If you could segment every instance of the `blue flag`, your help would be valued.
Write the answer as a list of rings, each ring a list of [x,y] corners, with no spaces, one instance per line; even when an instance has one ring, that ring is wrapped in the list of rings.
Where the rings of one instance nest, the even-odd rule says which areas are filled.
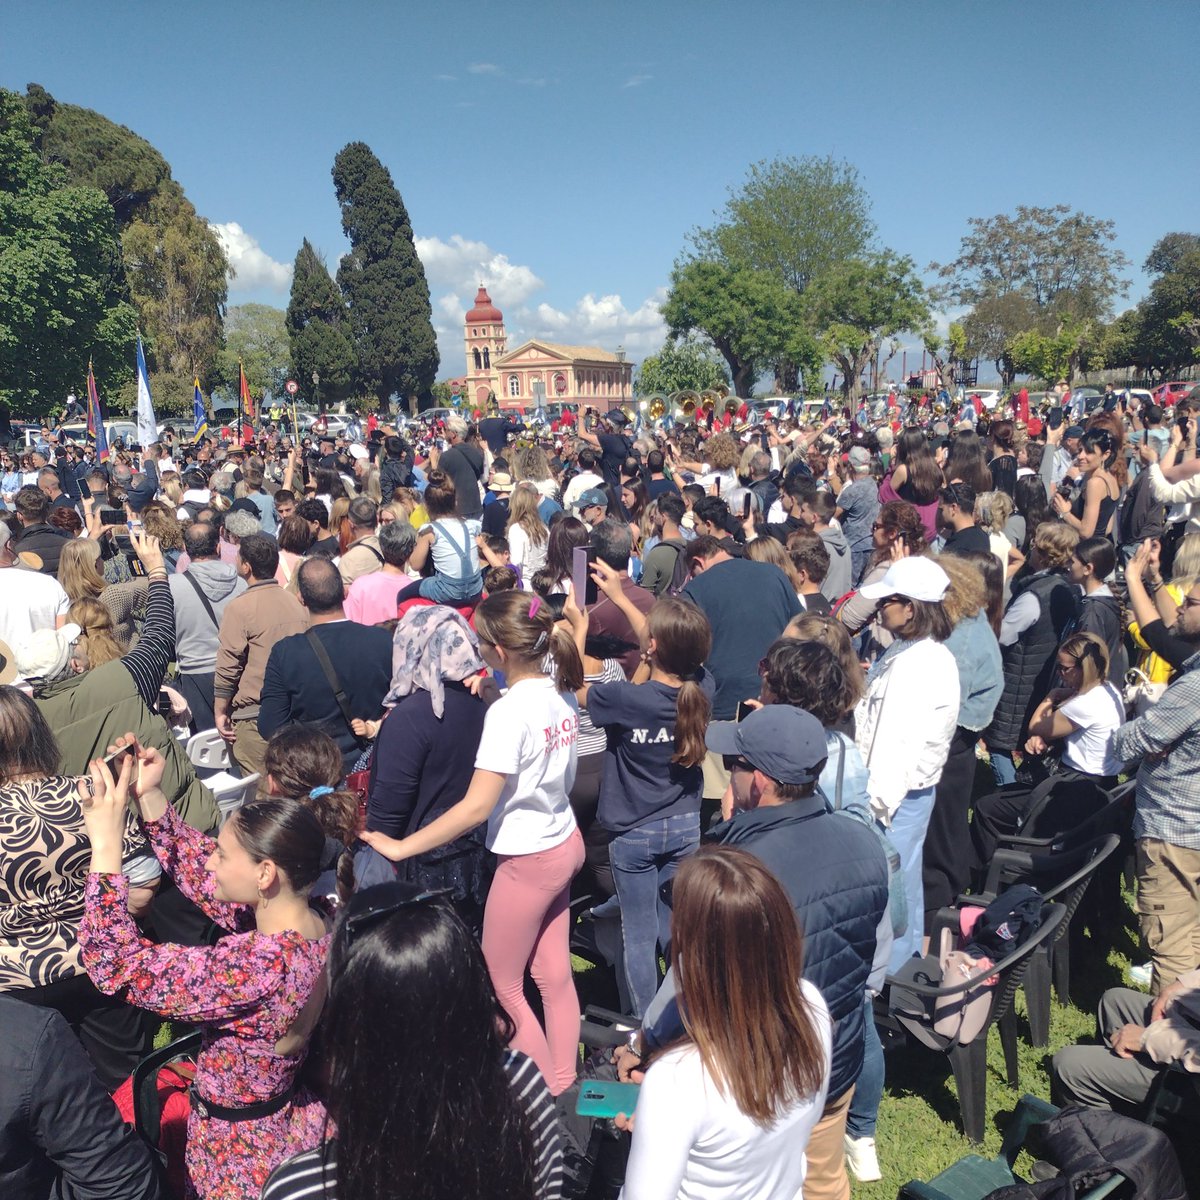
[[[158,429],[152,401],[142,341],[139,333],[137,339],[137,418],[138,440],[143,450],[158,440]]]
[[[205,407],[197,376],[194,381],[193,412],[194,427],[193,442],[198,442],[208,431]]]

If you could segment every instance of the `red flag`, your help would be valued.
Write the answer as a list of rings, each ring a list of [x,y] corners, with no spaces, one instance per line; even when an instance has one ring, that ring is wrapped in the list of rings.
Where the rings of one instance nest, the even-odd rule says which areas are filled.
[[[239,361],[240,389],[240,395],[243,419],[242,424],[242,443],[247,443],[253,440],[254,403],[251,397],[248,382],[245,376],[243,365]]]
[[[97,460],[102,463],[108,461],[109,453],[106,431],[104,427],[102,410],[91,362],[89,362],[87,381],[87,431],[94,441]]]

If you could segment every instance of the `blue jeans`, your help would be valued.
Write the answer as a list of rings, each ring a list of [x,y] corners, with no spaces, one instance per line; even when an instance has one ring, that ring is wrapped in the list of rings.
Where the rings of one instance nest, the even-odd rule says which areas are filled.
[[[934,802],[935,787],[912,790],[904,798],[893,817],[889,832],[891,841],[901,859],[901,872],[909,914],[908,927],[905,933],[895,939],[889,965],[889,973],[894,973],[905,962],[920,951],[923,934],[924,895],[922,865],[924,840]]]
[[[884,1054],[874,1019],[872,997],[868,994],[864,1001],[864,1060],[847,1115],[846,1129],[848,1135],[854,1138],[874,1138],[885,1081],[885,1067]]]
[[[990,760],[997,789],[1016,782],[1016,770],[1011,751],[993,749],[989,749]]]
[[[666,951],[670,936],[670,909],[663,903],[659,893],[662,883],[673,876],[680,863],[695,851],[699,843],[699,812],[659,818],[616,836],[610,844],[609,851],[615,886],[621,909],[625,971],[634,1015],[641,1018],[659,987],[658,947]]]
[[[422,598],[453,606],[475,600],[482,594],[482,575],[477,571],[474,575],[464,578],[455,578],[440,574],[435,574],[420,581],[419,592]]]

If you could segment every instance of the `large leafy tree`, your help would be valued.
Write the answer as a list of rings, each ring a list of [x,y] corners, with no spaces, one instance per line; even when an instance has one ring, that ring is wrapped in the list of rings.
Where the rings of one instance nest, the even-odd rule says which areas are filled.
[[[355,370],[355,354],[350,323],[345,302],[324,261],[306,238],[295,259],[291,294],[285,321],[293,375],[304,394],[316,397],[320,405],[343,400],[350,394]],[[314,384],[314,373],[320,383]]]
[[[68,390],[81,391],[89,358],[93,360],[100,386],[110,392],[132,373],[132,346],[136,331],[136,315],[124,285],[114,212],[104,193],[90,186],[69,186],[64,169],[44,164],[36,149],[34,125],[20,95],[0,89],[0,398],[17,412],[32,416],[47,415],[65,400]]]
[[[38,84],[29,84],[24,101],[33,121],[37,149],[45,162],[62,166],[70,182],[102,190],[114,210],[121,241],[121,265],[145,335],[150,371],[155,378],[156,404],[160,393],[183,396],[179,403],[189,405],[192,376],[209,377],[222,343],[229,265],[221,243],[207,221],[197,214],[161,153],[137,134],[91,110],[57,101]]]
[[[373,394],[381,405],[387,405],[393,393],[405,397],[413,410],[421,397],[428,395],[436,376],[439,360],[427,279],[414,245],[412,225],[406,208],[389,172],[364,142],[349,143],[336,156],[332,172],[344,230],[352,251],[341,259],[337,278],[349,308],[357,358],[357,381],[361,390]]]
[[[685,389],[700,391],[728,384],[728,375],[724,365],[708,347],[691,338],[685,338],[678,341],[668,341],[657,354],[648,356],[642,361],[634,382],[634,393],[640,397],[657,393],[668,394]]]
[[[225,346],[218,356],[216,373],[220,383],[236,395],[239,382],[238,367],[242,363],[253,396],[260,397],[268,390],[277,396],[281,393],[287,378],[290,361],[290,344],[283,310],[269,305],[252,303],[232,307],[227,311],[225,323]]]
[[[1020,357],[1011,352],[1016,337],[1033,331],[1054,343],[1062,335],[1089,329],[1111,315],[1115,300],[1126,293],[1129,282],[1121,277],[1129,261],[1116,246],[1115,223],[1058,205],[1050,207],[1019,206],[1014,213],[970,219],[955,261],[930,266],[941,278],[940,299],[971,307],[963,322],[971,347],[994,360],[1006,385],[1015,377],[1017,356],[1028,362],[1029,338]],[[1068,362],[1081,362],[1080,354],[1067,354]]]
[[[811,360],[814,345],[805,323],[800,297],[769,274],[747,268],[733,268],[722,262],[696,259],[676,266],[662,313],[674,339],[698,333],[707,337],[726,362],[737,396],[751,397],[755,380],[770,364],[784,358]]]
[[[1164,374],[1175,374],[1182,368],[1195,362],[1200,353],[1200,235],[1172,233],[1159,240],[1146,260],[1145,270],[1155,276],[1149,294],[1138,307],[1139,336],[1137,342],[1139,360],[1152,369]]]
[[[742,185],[732,191],[714,227],[694,230],[690,236],[691,249],[684,261],[716,262],[733,273],[750,273],[800,299],[819,278],[844,262],[865,254],[876,230],[870,215],[870,201],[854,166],[828,157],[788,157],[752,164]],[[811,380],[821,366],[814,331],[794,328],[786,338],[775,338],[769,361],[757,363],[757,368],[774,367],[776,391],[795,391],[801,373]]]
[[[817,280],[805,298],[814,326],[822,331],[821,340],[825,353],[841,372],[843,394],[853,404],[860,394],[862,374],[877,357],[887,341],[903,331],[927,331],[931,320],[928,296],[911,259],[885,250],[841,263]]]

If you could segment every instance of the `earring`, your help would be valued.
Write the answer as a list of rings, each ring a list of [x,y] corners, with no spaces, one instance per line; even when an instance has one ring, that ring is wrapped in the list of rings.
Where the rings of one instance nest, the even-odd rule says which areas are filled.
[[[261,889],[258,891],[259,903],[258,908],[265,910],[269,903],[269,898]]]

